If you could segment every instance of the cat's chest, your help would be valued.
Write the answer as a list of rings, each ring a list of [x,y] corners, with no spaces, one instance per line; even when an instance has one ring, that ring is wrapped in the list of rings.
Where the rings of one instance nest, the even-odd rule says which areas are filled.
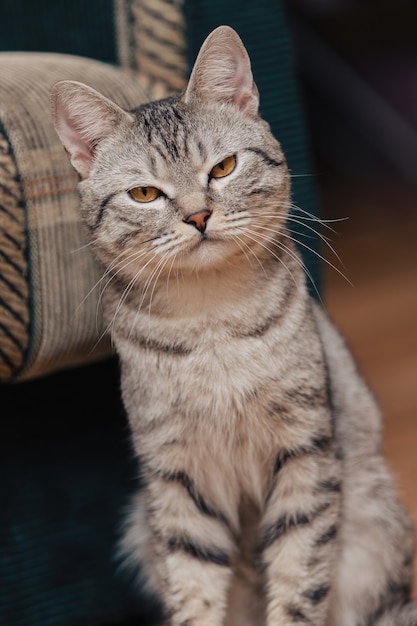
[[[131,422],[146,424],[154,420],[169,424],[173,419],[187,424],[202,423],[222,428],[226,425],[265,424],[265,431],[278,406],[285,405],[287,411],[288,401],[282,401],[304,382],[320,376],[321,348],[304,298],[293,298],[293,304],[285,309],[270,305],[266,297],[262,310],[253,299],[248,299],[245,308],[235,306],[226,312],[218,307],[199,315],[170,317],[165,315],[151,317],[127,306],[118,316],[113,339],[121,360],[123,397]]]
[[[146,420],[160,417],[169,420],[173,414],[185,415],[185,419],[203,420],[207,423],[229,424],[235,420],[247,419],[258,422],[268,418],[285,393],[296,381],[292,382],[300,368],[296,355],[298,351],[288,348],[287,334],[280,328],[273,328],[259,336],[232,336],[214,324],[211,329],[193,330],[193,339],[186,328],[176,332],[154,328],[153,332],[133,334],[120,338],[117,345],[122,364],[122,384],[130,418],[136,415],[138,420]]]
[[[269,474],[264,467],[272,467],[277,451],[307,446],[315,429],[328,430],[329,414],[325,405],[317,410],[311,403],[305,401],[306,385],[323,397],[325,385],[320,360],[320,345],[311,333],[303,332],[292,323],[293,315],[287,325],[283,319],[269,327],[261,326],[261,332],[236,336],[217,324],[207,325],[198,333],[197,324],[192,329],[188,323],[179,332],[169,327],[146,327],[136,323],[135,332],[118,337],[117,345],[122,365],[122,391],[138,454],[143,459],[159,459],[159,463],[191,465],[197,453],[208,473],[216,471],[229,476],[239,467],[238,489],[251,495],[265,493]],[[297,399],[298,390],[302,395]]]
[[[189,403],[202,410],[207,410],[210,406],[221,405],[225,407],[243,403],[245,398],[250,399],[257,395],[260,388],[265,386],[268,379],[279,379],[283,376],[281,359],[274,359],[274,348],[261,340],[232,340],[216,338],[207,334],[205,338],[192,347],[184,339],[168,342],[166,335],[158,339],[140,340],[139,344],[132,341],[121,348],[122,360],[124,358],[133,377],[148,389],[158,389],[159,396],[171,404],[176,404],[179,397],[185,402]]]

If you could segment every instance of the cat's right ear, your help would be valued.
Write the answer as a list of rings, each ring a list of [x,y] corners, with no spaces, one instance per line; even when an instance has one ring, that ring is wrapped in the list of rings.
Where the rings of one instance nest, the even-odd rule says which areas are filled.
[[[254,116],[258,115],[259,94],[252,75],[250,59],[242,41],[236,32],[230,26],[218,26],[205,40],[198,55],[191,74],[188,85],[183,96],[184,101],[188,103],[195,101],[202,103],[229,103],[239,108],[245,115]]]
[[[104,138],[108,137],[123,120],[132,119],[131,115],[92,88],[78,82],[65,80],[57,83],[51,89],[51,100],[52,116],[55,128],[65,149],[69,155],[72,164],[83,179],[89,175],[92,165],[95,151],[97,146]]]

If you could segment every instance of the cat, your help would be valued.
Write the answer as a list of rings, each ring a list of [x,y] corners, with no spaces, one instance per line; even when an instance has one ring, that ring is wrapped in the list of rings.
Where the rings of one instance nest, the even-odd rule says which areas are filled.
[[[185,90],[181,94],[125,111],[88,86],[65,80],[54,85],[51,96],[54,125],[80,179],[81,213],[88,239],[104,269],[102,293],[104,313],[121,368],[121,391],[144,483],[129,516],[122,549],[145,570],[149,584],[163,601],[166,623],[175,626],[265,625],[366,626],[417,626],[417,603],[410,600],[414,537],[410,521],[397,498],[392,478],[381,455],[381,420],[379,410],[344,341],[323,308],[308,293],[303,265],[289,231],[290,177],[280,145],[259,113],[259,98],[246,49],[236,31],[221,25],[204,41]]]

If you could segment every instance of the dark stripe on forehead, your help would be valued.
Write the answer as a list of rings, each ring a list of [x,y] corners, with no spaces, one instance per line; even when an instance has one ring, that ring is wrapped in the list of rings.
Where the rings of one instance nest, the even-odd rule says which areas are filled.
[[[183,124],[184,122],[183,116],[181,114],[175,106],[173,106],[172,111],[174,115],[177,119],[177,120]]]
[[[205,146],[201,141],[197,141],[197,146],[199,153],[203,160],[206,160],[207,156],[207,151]]]
[[[188,151],[188,129],[183,117],[177,106],[177,98],[171,97],[166,99],[149,103],[142,105],[135,110],[139,123],[142,123],[146,133],[148,143],[154,147],[165,160],[168,155],[175,160],[181,158],[180,148],[186,155]]]
[[[167,145],[171,148],[171,152],[176,159],[181,157],[179,149],[181,143],[182,152],[186,155],[188,154],[188,140],[189,134],[187,125],[183,117],[174,104],[168,111],[169,115],[167,116],[168,130],[173,135],[168,137]]]
[[[145,117],[143,117],[143,123],[147,137],[148,142],[151,143],[152,143],[152,127],[147,118]]]
[[[151,172],[155,177],[156,175],[156,160],[154,156],[152,155],[150,155],[150,166]]]

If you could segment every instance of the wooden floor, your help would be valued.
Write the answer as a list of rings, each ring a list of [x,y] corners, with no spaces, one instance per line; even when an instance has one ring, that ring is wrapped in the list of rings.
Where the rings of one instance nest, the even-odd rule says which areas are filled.
[[[328,310],[347,340],[362,372],[382,407],[385,425],[384,447],[387,460],[395,476],[402,500],[412,516],[417,531],[417,189],[389,175],[371,176],[366,180],[334,176],[324,177],[319,183],[322,211],[326,218],[349,218],[332,224],[337,234],[329,232],[332,242],[344,265],[329,250],[326,257],[352,281],[353,286],[335,270],[327,266],[324,275],[324,300]]]

